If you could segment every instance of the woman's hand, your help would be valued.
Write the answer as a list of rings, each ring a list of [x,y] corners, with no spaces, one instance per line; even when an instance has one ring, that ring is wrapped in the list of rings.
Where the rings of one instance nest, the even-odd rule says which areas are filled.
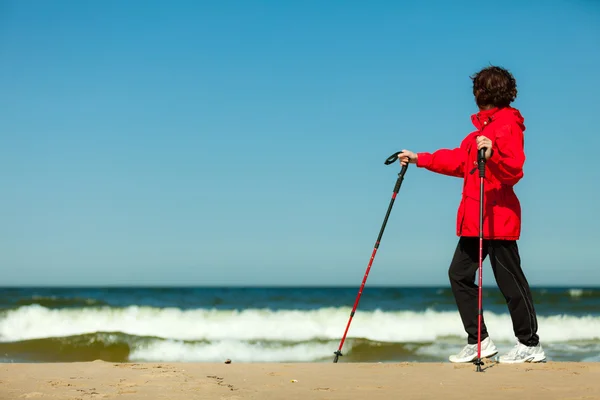
[[[398,155],[401,165],[405,165],[408,163],[416,163],[418,158],[417,154],[408,150],[402,150]]]
[[[485,147],[486,148],[485,155],[485,159],[487,160],[491,157],[492,151],[492,145],[493,145],[492,141],[488,138],[484,136],[478,136],[476,139],[477,146],[477,150],[481,150],[480,149]]]

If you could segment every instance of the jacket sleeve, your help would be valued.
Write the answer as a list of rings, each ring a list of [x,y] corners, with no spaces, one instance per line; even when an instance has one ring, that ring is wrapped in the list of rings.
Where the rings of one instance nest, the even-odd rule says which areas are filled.
[[[524,139],[523,130],[515,123],[510,125],[506,125],[499,129],[496,133],[492,148],[493,152],[487,163],[490,170],[503,184],[514,185],[523,177],[523,166],[525,161],[524,146]]]
[[[424,152],[418,153],[417,162],[417,167],[424,168],[433,172],[456,177],[464,177],[464,165],[467,158],[466,150],[462,146],[454,149],[440,149],[432,153]]]

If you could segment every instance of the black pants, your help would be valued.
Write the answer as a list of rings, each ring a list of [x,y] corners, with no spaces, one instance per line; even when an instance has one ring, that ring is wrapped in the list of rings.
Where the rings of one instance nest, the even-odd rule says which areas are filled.
[[[515,335],[520,342],[528,346],[535,346],[539,341],[537,319],[529,286],[520,264],[521,262],[516,241],[496,240],[483,240],[483,253],[484,261],[489,253],[492,268],[496,282],[507,303],[511,318]],[[468,344],[477,344],[478,318],[478,286],[475,280],[479,264],[479,237],[460,237],[453,259],[449,268],[449,277],[452,289],[463,324],[468,336]],[[489,336],[482,315],[481,341]]]

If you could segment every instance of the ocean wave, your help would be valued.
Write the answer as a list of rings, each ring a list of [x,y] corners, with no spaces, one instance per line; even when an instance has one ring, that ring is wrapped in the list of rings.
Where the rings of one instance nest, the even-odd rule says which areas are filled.
[[[568,295],[572,298],[591,297],[596,298],[600,297],[600,291],[592,289],[572,288],[567,291]]]
[[[9,362],[82,362],[100,360],[111,362],[220,362],[230,359],[237,363],[242,362],[331,362],[339,344],[339,340],[317,340],[300,342],[278,341],[241,341],[237,340],[197,341],[187,341],[135,336],[113,332],[100,332],[92,334],[27,340],[14,342],[0,342],[0,361]],[[346,341],[343,349],[343,362],[435,362],[446,361],[449,354],[453,354],[464,345],[464,340],[452,339],[444,339],[429,343],[389,343],[350,338]],[[551,343],[543,345],[550,360],[580,361],[600,361],[600,341],[583,341],[585,342]],[[513,343],[497,343],[500,352],[504,353],[509,351]]]
[[[265,342],[261,341],[255,342],[227,340],[203,343],[189,343],[171,340],[161,340],[152,342],[134,349],[130,355],[131,361],[154,362],[221,362],[227,359],[233,359],[237,362],[306,362],[322,360],[325,355],[328,359],[333,357],[333,353],[336,348],[336,342],[301,342],[297,343]],[[351,343],[347,349],[351,349]]]
[[[24,298],[17,300],[15,304],[19,306],[32,305],[39,305],[48,308],[69,308],[92,307],[104,306],[108,303],[97,299],[74,297],[44,296],[33,296],[29,298]]]
[[[117,332],[137,336],[179,340],[236,341],[252,340],[281,341],[339,340],[348,320],[350,308],[323,308],[315,310],[286,310],[248,309],[239,311],[206,309],[184,310],[173,308],[138,307],[114,308],[51,309],[37,305],[30,305],[0,313],[0,340],[5,342],[80,335],[98,332]],[[464,338],[465,334],[457,312],[440,312],[436,311],[414,312],[407,311],[387,312],[376,310],[355,313],[348,335],[349,338],[361,338],[380,342],[403,343],[423,343],[446,337]],[[586,316],[556,315],[539,317],[539,335],[544,342],[559,342],[573,340],[600,340],[600,316]],[[495,341],[514,341],[510,315],[485,312],[484,316],[488,329]]]
[[[0,354],[7,361],[59,362],[75,362],[92,361],[100,359],[115,362],[124,362],[129,361],[129,355],[132,347],[139,343],[145,342],[143,338],[133,338],[123,334],[98,332],[91,334],[79,335],[68,337],[57,337],[8,342],[0,342]]]
[[[306,342],[221,340],[215,341],[187,341],[135,336],[114,332],[99,332],[92,334],[26,340],[13,342],[0,342],[0,351],[5,361],[66,362],[81,362],[99,360],[114,362],[221,362],[228,358],[233,359],[237,362],[302,362],[328,360],[333,357],[333,352],[337,347],[337,341],[310,341]],[[378,349],[377,344],[360,341],[360,357],[369,357],[369,348]],[[351,353],[353,340],[349,340],[344,350]],[[346,354],[351,361],[357,357]]]

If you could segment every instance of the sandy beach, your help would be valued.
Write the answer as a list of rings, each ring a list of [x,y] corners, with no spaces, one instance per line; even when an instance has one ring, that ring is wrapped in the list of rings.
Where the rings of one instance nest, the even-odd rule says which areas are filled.
[[[287,364],[271,363],[259,364],[149,363],[112,363],[97,361],[85,363],[40,364],[5,364],[1,366],[0,383],[0,399],[121,399],[265,399],[389,399],[393,398],[414,399],[461,399],[481,395],[488,399],[504,399],[508,397],[528,399],[600,399],[600,363],[564,363],[552,362],[540,364],[505,365],[487,362],[483,373],[476,373],[473,364],[427,363],[352,363],[324,364],[307,363]]]

